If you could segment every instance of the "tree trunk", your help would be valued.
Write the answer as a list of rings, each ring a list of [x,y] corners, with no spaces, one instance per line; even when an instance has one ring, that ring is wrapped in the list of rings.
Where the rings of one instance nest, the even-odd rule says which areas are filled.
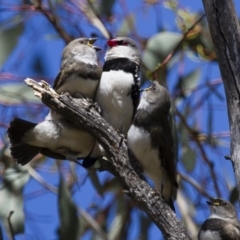
[[[215,47],[218,59],[218,61],[223,81],[227,100],[230,129],[231,143],[231,158],[234,168],[237,186],[240,200],[240,93],[240,57],[240,30],[234,6],[233,0],[203,0],[205,10],[210,30],[213,43]]]

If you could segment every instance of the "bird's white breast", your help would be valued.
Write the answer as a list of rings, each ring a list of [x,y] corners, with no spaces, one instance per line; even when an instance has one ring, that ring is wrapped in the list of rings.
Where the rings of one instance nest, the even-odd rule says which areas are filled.
[[[161,168],[159,157],[158,150],[151,147],[151,143],[150,134],[142,128],[136,127],[135,125],[131,125],[131,126],[128,133],[128,145],[134,155],[141,164],[145,173],[154,181],[155,185],[155,186],[159,191],[161,188],[161,177],[162,173]]]
[[[133,114],[133,105],[131,93],[132,87],[134,83],[134,79],[132,73],[127,73],[121,70],[115,71],[112,70],[108,72],[103,72],[102,75],[97,93],[96,100],[102,111],[102,115],[106,120],[111,125],[116,129],[126,135],[131,123],[132,118]]]

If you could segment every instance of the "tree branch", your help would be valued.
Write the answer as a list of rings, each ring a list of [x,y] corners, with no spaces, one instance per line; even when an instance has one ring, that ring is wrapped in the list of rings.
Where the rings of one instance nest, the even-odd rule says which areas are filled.
[[[188,234],[182,223],[177,219],[175,214],[165,202],[159,193],[151,188],[145,181],[141,179],[134,169],[130,165],[128,153],[128,148],[125,139],[112,128],[100,115],[96,110],[96,104],[85,99],[74,99],[68,94],[58,95],[46,82],[42,81],[40,84],[31,79],[26,79],[25,81],[27,85],[33,88],[36,96],[40,98],[43,103],[63,116],[74,124],[75,126],[83,128],[89,132],[100,143],[107,153],[109,161],[104,160],[100,160],[101,167],[116,176],[123,186],[128,194],[138,205],[143,211],[145,211],[152,220],[162,232],[165,238],[170,240],[177,239],[191,239]]]
[[[34,7],[44,15],[46,16],[46,17],[51,23],[54,27],[58,33],[63,39],[67,44],[73,40],[73,37],[68,35],[65,31],[61,26],[57,17],[52,11],[47,11],[49,10],[44,9],[42,2],[42,0],[37,0],[35,4],[37,5]],[[53,10],[53,8],[51,2],[52,1],[48,1],[50,9]]]
[[[233,162],[238,191],[240,200],[240,128],[240,105],[239,107],[240,99],[240,57],[240,30],[234,6],[233,0],[203,0],[205,10],[212,38],[216,51],[223,82],[224,84],[225,92],[227,100],[229,121],[230,125],[231,145],[231,158]]]

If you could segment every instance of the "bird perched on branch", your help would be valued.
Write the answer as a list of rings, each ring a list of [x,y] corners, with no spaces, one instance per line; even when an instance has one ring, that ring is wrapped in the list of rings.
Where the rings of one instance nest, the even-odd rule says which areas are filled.
[[[23,165],[28,163],[35,156],[39,153],[53,158],[75,160],[78,158],[86,157],[90,153],[94,146],[95,140],[92,136],[83,130],[77,128],[54,111],[50,109],[50,112],[47,116],[44,121],[38,124],[33,123],[17,118],[12,121],[8,130],[8,134],[11,146],[10,147],[11,153],[13,157],[18,163]],[[74,40],[67,45],[63,51],[61,69],[54,83],[53,87],[57,93],[68,92],[72,96],[77,98],[84,97],[92,99],[94,98],[101,75],[101,69],[98,65],[96,52],[101,48],[91,45],[98,39],[94,38],[80,38]]]
[[[203,224],[198,235],[198,239],[201,240],[239,240],[240,238],[240,225],[238,220],[237,213],[233,205],[229,202],[219,198],[210,198],[210,201],[207,201],[208,206],[209,205],[211,213],[209,217]]]
[[[108,40],[107,45],[108,43],[109,48],[105,56],[105,61],[101,78],[98,89],[97,88],[96,101],[101,109],[103,118],[113,127],[126,136],[138,104],[140,95],[139,91],[140,81],[139,73],[140,67],[140,52],[136,43],[132,39],[125,37],[119,37],[117,38]]]
[[[154,183],[156,188],[162,195],[164,199],[174,211],[173,200],[172,202],[173,187],[177,187],[175,172],[174,149],[174,144],[169,119],[168,117],[171,104],[170,96],[166,89],[156,82],[154,82],[151,87],[144,90],[132,124],[127,134],[128,146],[140,164],[144,172]]]
[[[108,43],[109,48],[106,53],[105,57],[105,61],[101,78],[96,95],[96,101],[101,110],[101,114],[106,121],[117,130],[125,136],[126,136],[130,126],[138,105],[140,96],[139,88],[140,84],[139,69],[140,71],[140,60],[141,54],[135,41],[127,37],[117,37],[117,38],[108,40],[107,45]],[[83,166],[90,167],[96,160],[96,156],[100,156],[103,151],[97,143],[89,159],[83,162]]]

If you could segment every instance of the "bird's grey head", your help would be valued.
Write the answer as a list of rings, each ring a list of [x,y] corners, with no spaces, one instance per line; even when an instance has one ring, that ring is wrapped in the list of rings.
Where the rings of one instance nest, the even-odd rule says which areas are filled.
[[[107,45],[108,43],[109,48],[105,56],[105,61],[106,61],[118,58],[127,58],[136,63],[139,65],[140,63],[141,54],[139,49],[135,41],[130,38],[126,37],[116,37],[118,38],[108,40]]]
[[[151,86],[143,91],[142,97],[139,104],[138,109],[143,109],[149,112],[150,114],[156,118],[158,117],[161,118],[161,114],[158,113],[164,113],[168,114],[171,106],[171,101],[170,96],[167,90],[157,82],[155,81]]]
[[[98,39],[96,38],[79,38],[72,41],[64,48],[62,56],[62,67],[64,67],[67,63],[68,65],[69,60],[73,59],[77,61],[86,63],[87,64],[97,65],[97,56],[96,51],[102,50],[98,47],[93,45],[93,43]]]
[[[207,201],[208,206],[209,205],[211,213],[210,218],[222,218],[228,220],[237,220],[237,213],[233,205],[228,201],[218,198],[210,198],[210,201]]]

